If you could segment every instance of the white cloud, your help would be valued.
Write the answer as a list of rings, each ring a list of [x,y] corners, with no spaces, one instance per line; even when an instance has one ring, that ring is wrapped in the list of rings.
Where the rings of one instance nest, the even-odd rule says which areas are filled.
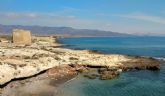
[[[77,17],[73,15],[67,14],[69,15],[58,13],[59,12],[51,13],[38,13],[30,12],[26,13],[14,12],[7,12],[3,13],[0,13],[0,24],[4,24],[21,25],[33,25],[50,26],[68,26],[78,28],[82,28],[97,29],[106,30],[108,27],[108,30],[111,24],[102,21],[96,20],[85,19],[83,18]]]
[[[48,13],[27,12],[6,12],[4,13],[0,12],[0,24],[15,25],[32,25],[51,26],[64,26],[77,28],[90,29],[97,29],[111,31],[126,33],[146,34],[152,33],[153,34],[165,34],[165,28],[164,26],[165,22],[165,18],[160,17],[156,16],[151,16],[143,14],[138,13],[134,14],[120,15],[114,15],[114,16],[118,17],[135,19],[140,20],[152,22],[155,22],[153,23],[145,24],[144,22],[140,23],[135,23],[133,24],[126,21],[120,21],[121,19],[111,23],[110,20],[94,19],[93,20],[89,19],[85,19],[81,17],[78,17],[73,14],[68,14],[56,12]],[[113,16],[111,15],[109,15],[103,14],[100,16]],[[103,18],[105,17],[101,17]],[[158,23],[160,24],[157,24]],[[152,27],[153,26],[155,27]]]
[[[117,15],[115,16],[120,16],[121,17],[134,19],[147,21],[156,23],[165,24],[165,18],[164,17],[156,16],[148,15],[141,13],[132,13],[134,14],[121,15]]]
[[[36,18],[38,14],[34,13],[18,13],[10,12],[6,12],[4,13],[0,13],[0,17],[3,18],[3,17],[10,18],[20,18],[24,17],[29,18]]]

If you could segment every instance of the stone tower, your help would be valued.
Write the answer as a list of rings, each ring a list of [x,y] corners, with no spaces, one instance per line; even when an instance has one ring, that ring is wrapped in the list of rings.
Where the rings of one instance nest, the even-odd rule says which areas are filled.
[[[23,44],[30,45],[32,40],[31,39],[31,31],[27,30],[17,29],[13,29],[13,43],[18,44]]]

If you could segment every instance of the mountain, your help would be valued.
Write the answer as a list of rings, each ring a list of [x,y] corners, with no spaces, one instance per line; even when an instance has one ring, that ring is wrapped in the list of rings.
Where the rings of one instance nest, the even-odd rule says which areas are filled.
[[[129,34],[120,33],[116,32],[106,31],[99,30],[85,29],[77,29],[70,27],[54,27],[38,26],[30,26],[14,25],[4,25],[0,24],[0,34],[11,34],[12,30],[13,29],[17,28],[20,29],[24,29],[31,30],[32,33],[38,35],[59,35],[74,36],[83,36],[81,37],[90,36],[102,36],[100,37],[107,36],[132,36]]]

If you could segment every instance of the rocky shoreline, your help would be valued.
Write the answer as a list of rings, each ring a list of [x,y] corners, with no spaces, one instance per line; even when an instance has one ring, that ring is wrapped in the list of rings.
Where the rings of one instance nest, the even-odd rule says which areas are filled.
[[[79,73],[85,73],[84,77],[87,77],[91,79],[95,79],[97,77],[103,80],[111,79],[119,75],[123,71],[127,71],[132,69],[141,70],[147,69],[150,70],[159,70],[161,62],[160,61],[153,58],[147,57],[132,56],[113,54],[104,54],[98,53],[94,51],[88,50],[75,50],[62,48],[58,48],[59,44],[58,43],[50,44],[46,42],[36,42],[29,46],[17,46],[13,45],[9,46],[1,46],[0,49],[0,79],[1,93],[5,93],[4,89],[9,87],[13,88],[12,82],[9,82],[12,80],[34,76],[35,74],[39,74],[45,70],[48,70],[42,74],[47,74],[41,76],[43,78],[38,78],[40,76],[37,76],[37,80],[45,80],[46,76],[48,79],[52,78],[57,82],[52,84],[57,84],[61,81],[66,81],[74,77]],[[29,81],[33,81],[33,79],[24,79],[22,80],[27,82]],[[94,74],[90,74],[91,72],[91,68],[95,70]],[[6,86],[4,88],[4,85],[8,85]],[[37,96],[41,96],[39,95],[34,95]]]
[[[27,78],[23,78],[15,80],[13,80],[5,86],[1,87],[2,88],[0,92],[1,95],[0,96],[49,96],[55,94],[58,90],[60,85],[62,85],[70,80],[76,76],[77,76],[76,71],[71,71],[72,69],[71,67],[64,65],[66,66],[58,66],[50,69],[46,71],[41,72],[41,73]],[[28,90],[31,89],[33,90]]]

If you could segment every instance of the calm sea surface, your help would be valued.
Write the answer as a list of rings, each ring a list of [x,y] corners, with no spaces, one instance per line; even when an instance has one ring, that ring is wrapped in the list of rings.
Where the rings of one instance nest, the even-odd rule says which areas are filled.
[[[85,78],[84,77],[80,75],[75,79],[61,87],[61,88],[57,96],[165,96],[165,65],[162,64],[161,69],[162,70],[156,71],[150,71],[146,70],[136,71],[123,72],[119,77],[115,78],[112,80],[107,80],[103,81],[96,79],[97,80],[92,80]],[[104,53],[117,54],[139,55],[142,56],[150,56],[160,58],[165,58],[165,37],[96,37],[92,38],[65,38],[59,39],[60,42],[68,45],[70,46],[64,46],[68,48],[79,49],[88,49],[97,50]]]

